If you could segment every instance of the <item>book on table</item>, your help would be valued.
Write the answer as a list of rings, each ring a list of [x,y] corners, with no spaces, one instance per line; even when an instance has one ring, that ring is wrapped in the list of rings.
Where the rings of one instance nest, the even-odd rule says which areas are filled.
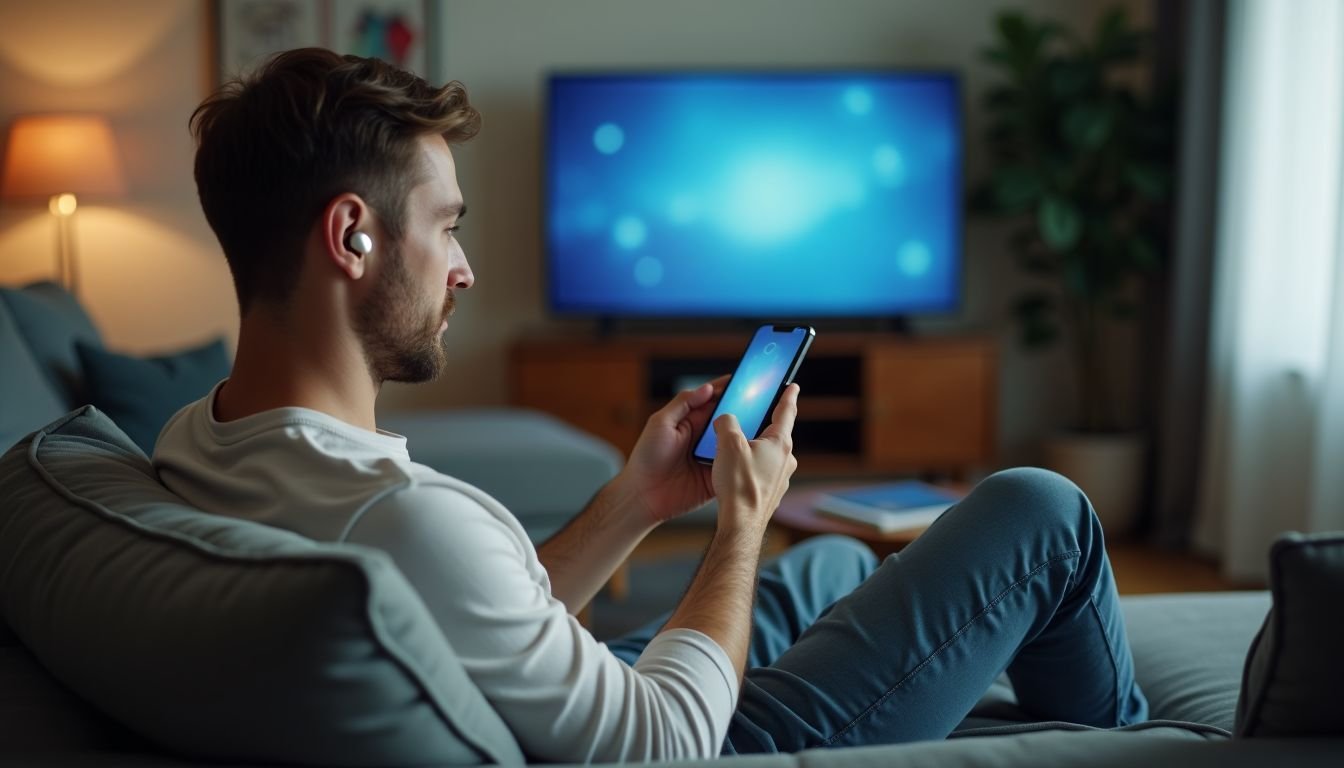
[[[962,495],[949,490],[918,481],[902,481],[891,483],[859,487],[820,494],[813,505],[817,511],[831,516],[872,526],[884,533],[889,533],[926,527],[951,506],[961,499]]]

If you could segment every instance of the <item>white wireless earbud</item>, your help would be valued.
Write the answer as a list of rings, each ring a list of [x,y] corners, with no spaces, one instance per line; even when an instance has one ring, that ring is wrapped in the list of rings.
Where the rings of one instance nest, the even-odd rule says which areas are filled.
[[[367,234],[361,231],[355,231],[349,235],[347,242],[348,247],[352,250],[361,255],[366,255],[372,252],[373,248],[373,242],[371,237]]]

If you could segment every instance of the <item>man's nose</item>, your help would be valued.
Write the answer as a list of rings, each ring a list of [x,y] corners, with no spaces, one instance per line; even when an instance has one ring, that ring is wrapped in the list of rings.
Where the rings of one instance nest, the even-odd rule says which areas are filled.
[[[467,260],[464,257],[459,265],[449,272],[449,284],[456,289],[466,289],[471,287],[474,283],[474,275]]]

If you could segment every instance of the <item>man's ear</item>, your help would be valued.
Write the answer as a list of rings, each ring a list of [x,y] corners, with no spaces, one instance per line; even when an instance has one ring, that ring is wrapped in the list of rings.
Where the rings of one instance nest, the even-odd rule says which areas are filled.
[[[329,259],[351,279],[358,280],[363,276],[368,262],[367,256],[351,247],[350,235],[358,231],[372,232],[373,213],[363,199],[354,193],[342,193],[331,200],[323,210],[320,222],[322,247]]]

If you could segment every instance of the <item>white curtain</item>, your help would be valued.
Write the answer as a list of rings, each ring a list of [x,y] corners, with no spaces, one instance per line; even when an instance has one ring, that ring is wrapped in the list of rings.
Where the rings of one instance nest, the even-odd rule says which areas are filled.
[[[1225,577],[1252,583],[1266,578],[1268,546],[1281,531],[1344,530],[1344,226],[1344,3],[1337,0],[1233,0],[1228,7],[1220,186],[1216,240],[1204,459],[1195,533],[1196,547],[1220,558]]]

